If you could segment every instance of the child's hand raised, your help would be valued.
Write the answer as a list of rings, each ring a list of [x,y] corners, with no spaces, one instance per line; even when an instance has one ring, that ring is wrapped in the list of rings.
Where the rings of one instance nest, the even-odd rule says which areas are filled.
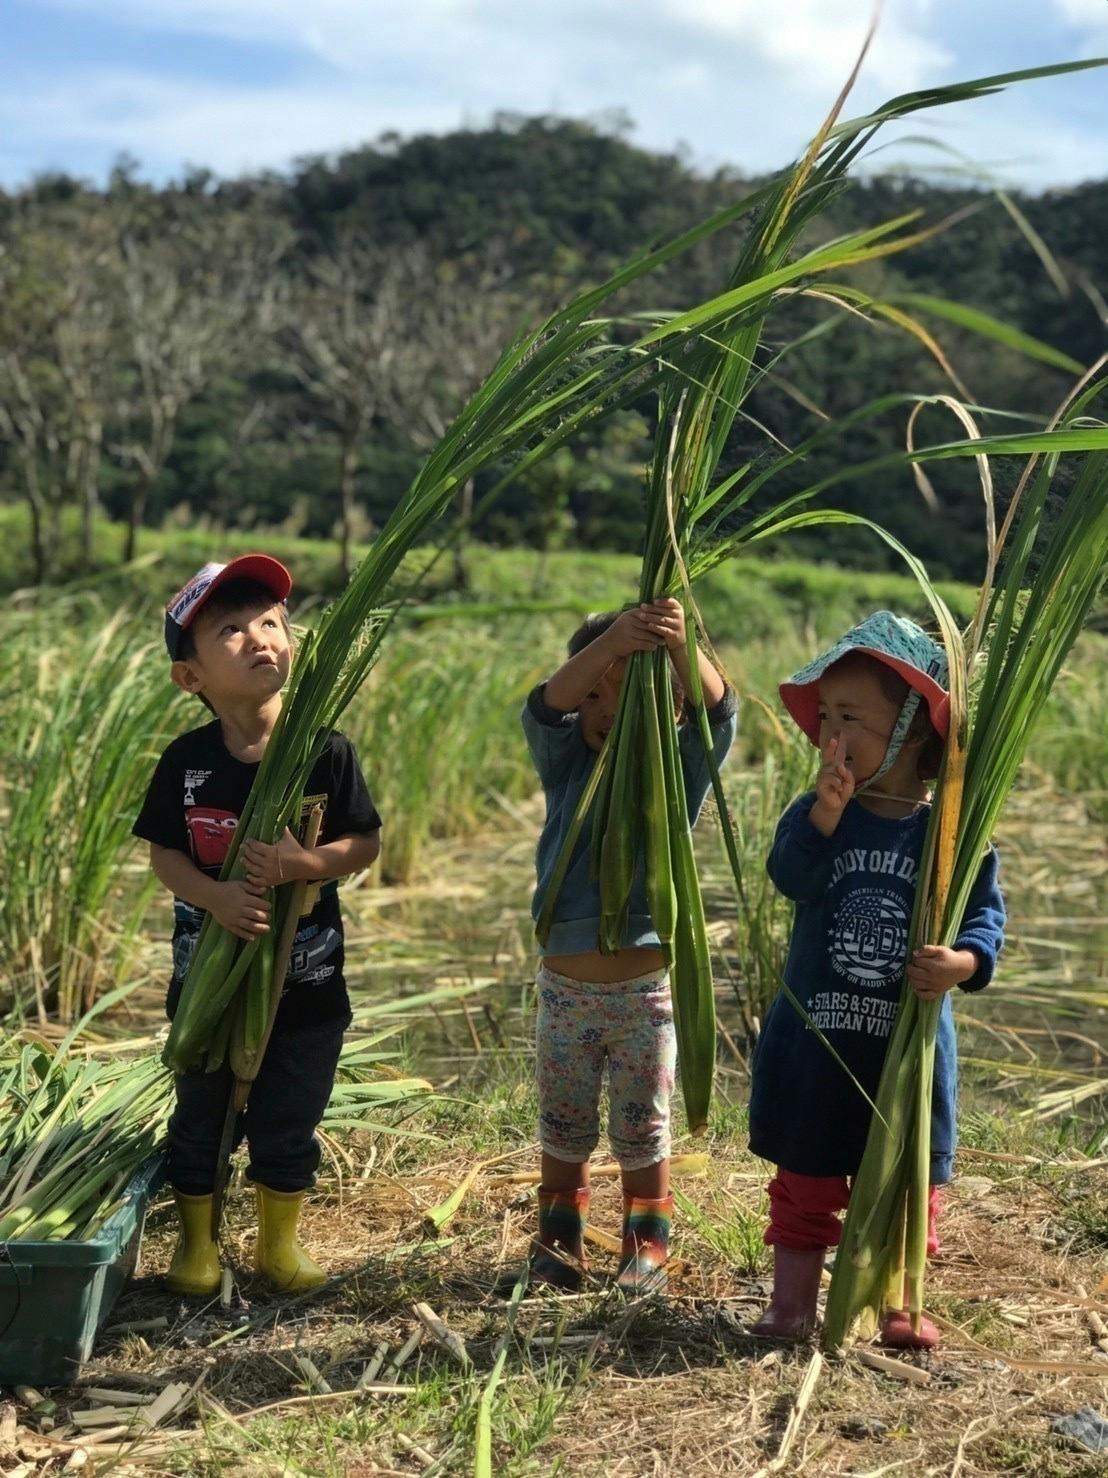
[[[835,829],[855,790],[854,777],[843,761],[845,742],[835,733],[821,749],[821,765],[816,786],[816,800],[809,815],[814,826],[826,835],[830,835]]]
[[[671,597],[657,599],[639,609],[669,650],[684,650],[686,646],[686,630],[684,609],[680,601]]]
[[[644,605],[622,612],[605,634],[613,657],[620,660],[637,651],[653,650],[666,643],[667,628],[664,618],[655,608],[658,603]]]
[[[844,762],[845,744],[840,735],[834,734],[821,751],[821,765],[817,783],[817,800],[826,807],[841,812],[854,794],[855,786],[854,777]]]

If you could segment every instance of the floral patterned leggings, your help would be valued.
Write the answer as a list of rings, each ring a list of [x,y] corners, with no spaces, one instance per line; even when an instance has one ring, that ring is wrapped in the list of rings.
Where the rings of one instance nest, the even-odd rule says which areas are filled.
[[[538,1008],[536,1036],[540,1142],[543,1150],[558,1159],[577,1164],[586,1161],[599,1140],[599,1104],[604,1063],[608,1060],[609,1090],[608,1134],[613,1154],[623,1171],[642,1170],[670,1156],[670,1102],[675,1080],[676,1042],[668,972],[661,970],[619,983],[591,983],[572,980],[541,966],[537,974]]]

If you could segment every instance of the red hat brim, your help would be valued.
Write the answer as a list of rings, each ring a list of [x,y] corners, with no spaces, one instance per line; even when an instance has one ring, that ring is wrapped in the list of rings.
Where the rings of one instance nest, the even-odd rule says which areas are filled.
[[[950,702],[948,692],[929,676],[911,664],[870,647],[859,646],[851,650],[870,656],[893,670],[913,689],[920,693],[927,705],[932,725],[943,740],[947,738],[950,721]],[[819,747],[819,712],[818,678],[801,685],[786,683],[779,685],[779,693],[788,712],[813,745]]]

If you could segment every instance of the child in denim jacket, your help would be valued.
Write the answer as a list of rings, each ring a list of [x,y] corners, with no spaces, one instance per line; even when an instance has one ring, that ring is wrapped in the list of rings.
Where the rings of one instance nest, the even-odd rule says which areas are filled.
[[[589,1190],[589,1158],[599,1139],[598,1107],[605,1060],[609,1079],[609,1140],[620,1166],[624,1199],[623,1245],[617,1281],[628,1293],[663,1289],[673,1202],[669,1189],[670,1105],[677,1059],[672,1005],[664,952],[648,908],[643,856],[638,859],[622,947],[603,955],[597,945],[601,907],[599,885],[591,870],[589,828],[585,825],[561,889],[538,973],[537,1065],[542,1163],[538,1235],[531,1252],[531,1280],[567,1290],[579,1287]],[[537,920],[564,839],[614,719],[628,656],[664,645],[670,654],[675,702],[680,713],[690,683],[683,608],[677,600],[666,599],[590,618],[570,638],[568,660],[529,696],[522,715],[523,728],[546,796],[546,817],[537,852],[537,884],[531,912]],[[700,653],[699,666],[717,765],[724,760],[736,732],[736,698],[714,666]],[[701,737],[694,724],[680,722],[679,745],[690,823],[696,820],[711,782]]]

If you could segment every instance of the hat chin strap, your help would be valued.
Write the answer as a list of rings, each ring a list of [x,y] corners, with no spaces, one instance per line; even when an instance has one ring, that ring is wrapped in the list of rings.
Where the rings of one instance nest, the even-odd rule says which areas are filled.
[[[905,743],[913,720],[921,704],[921,694],[913,688],[908,694],[900,711],[888,742],[885,754],[878,768],[867,780],[856,786],[854,794],[856,795],[866,790],[887,773],[897,761]]]

